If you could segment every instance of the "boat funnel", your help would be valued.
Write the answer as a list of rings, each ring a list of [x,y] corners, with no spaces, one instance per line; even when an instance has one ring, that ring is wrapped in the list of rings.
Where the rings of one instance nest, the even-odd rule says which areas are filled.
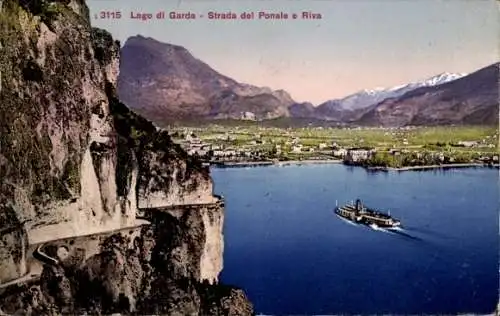
[[[355,206],[357,210],[361,210],[362,209],[362,205],[360,199],[358,199],[356,200],[356,204]]]

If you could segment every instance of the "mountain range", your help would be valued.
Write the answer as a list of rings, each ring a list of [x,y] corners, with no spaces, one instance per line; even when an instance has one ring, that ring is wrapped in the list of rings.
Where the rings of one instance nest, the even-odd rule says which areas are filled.
[[[118,92],[121,99],[128,105],[151,120],[171,120],[200,118],[219,119],[269,119],[289,115],[288,108],[294,101],[287,92],[282,90],[274,91],[265,87],[258,87],[238,82],[217,72],[205,63],[196,58],[184,47],[159,42],[159,41],[141,36],[134,36],[127,40],[121,50],[120,74],[118,81]]]
[[[118,93],[123,102],[145,117],[160,124],[178,120],[246,119],[260,121],[281,118],[301,120],[308,119],[341,124],[395,126],[410,125],[463,124],[494,124],[498,122],[498,63],[488,66],[470,74],[445,73],[423,80],[388,88],[378,88],[370,90],[364,90],[340,99],[333,99],[316,106],[309,102],[297,103],[285,90],[272,90],[266,87],[259,87],[237,81],[219,73],[193,55],[183,47],[165,43],[138,35],[128,38],[121,50],[121,61],[118,82]]]
[[[357,120],[357,124],[363,125],[402,126],[407,125],[441,125],[460,124],[483,125],[498,125],[499,119],[499,63],[481,69],[458,79],[434,86],[424,86],[407,92],[401,96],[387,99],[366,109]]]
[[[422,81],[409,83],[410,84],[401,85],[389,88],[377,88],[369,90],[363,90],[338,100],[331,100],[319,105],[322,106],[329,106],[334,105],[344,110],[358,110],[380,102],[389,98],[395,98],[401,96],[407,92],[425,86],[434,86],[451,81],[455,80],[466,75],[466,74],[443,73]]]

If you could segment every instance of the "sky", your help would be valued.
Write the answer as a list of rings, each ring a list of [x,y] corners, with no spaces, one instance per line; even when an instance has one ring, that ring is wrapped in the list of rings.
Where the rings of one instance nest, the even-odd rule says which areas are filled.
[[[468,73],[499,61],[499,1],[491,0],[209,0],[87,0],[94,26],[106,29],[123,44],[128,37],[140,34],[160,41],[185,47],[197,58],[203,61],[222,74],[244,83],[286,90],[298,102],[311,102],[316,105],[328,100],[343,97],[360,90],[394,86],[431,77],[444,72],[459,73]],[[260,12],[298,14],[307,11],[320,14],[322,19],[252,20],[208,20],[207,16],[209,11],[222,13],[233,12],[239,15],[244,12]],[[131,18],[131,14],[148,13],[155,15],[158,11],[185,13],[192,12],[198,16],[193,20],[154,19],[145,21]],[[120,11],[121,18],[95,19],[101,11],[113,12]]]

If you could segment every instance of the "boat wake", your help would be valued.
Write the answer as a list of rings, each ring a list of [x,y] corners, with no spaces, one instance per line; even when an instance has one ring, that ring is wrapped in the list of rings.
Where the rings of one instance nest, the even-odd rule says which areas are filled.
[[[421,234],[444,239],[449,239],[450,237],[446,235],[436,231],[422,227],[406,227],[407,231],[413,232]]]
[[[374,224],[369,224],[371,225],[367,225],[373,230],[378,231],[385,231],[385,229],[379,227],[378,225]]]
[[[372,230],[386,233],[401,236],[413,240],[424,241],[420,238],[412,235],[408,233],[405,229],[401,227],[387,228],[382,228],[376,225],[372,224],[368,226],[372,229]]]
[[[355,227],[363,226],[367,227],[374,231],[390,234],[403,237],[409,239],[419,241],[423,241],[423,239],[412,235],[404,228],[402,227],[382,228],[377,225],[373,224],[368,225],[355,223],[340,216],[336,214],[336,216],[344,222],[352,226],[357,226]]]
[[[400,227],[395,227],[393,228],[388,228],[388,230],[402,232],[405,230]]]
[[[421,238],[408,233],[405,229],[399,227],[395,229],[389,229],[390,233],[397,235],[413,240],[419,241],[423,241],[423,239]]]
[[[371,225],[368,225],[372,230],[386,233],[393,233],[390,231],[394,229],[389,228],[385,228],[379,227],[380,226],[373,224],[369,224]]]

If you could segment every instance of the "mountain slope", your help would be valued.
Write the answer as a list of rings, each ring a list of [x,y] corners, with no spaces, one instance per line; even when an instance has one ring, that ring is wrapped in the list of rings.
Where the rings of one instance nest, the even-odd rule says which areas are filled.
[[[369,90],[363,90],[340,99],[330,100],[323,103],[318,106],[319,112],[320,115],[324,115],[328,118],[335,117],[338,115],[338,111],[350,111],[363,109],[389,98],[396,98],[412,90],[422,87],[433,86],[452,81],[465,76],[465,74],[443,73],[422,81],[414,82],[389,88],[377,88]]]
[[[303,102],[305,103],[298,103],[292,104],[289,108],[290,115],[293,117],[303,118],[314,117],[315,109],[315,108],[313,104],[308,102]]]
[[[153,39],[140,36],[135,36],[128,39],[121,50],[121,58],[120,73],[118,83],[118,94],[125,104],[137,110],[146,117],[153,120],[164,120],[190,118],[234,118],[238,119],[249,114],[256,119],[274,118],[288,115],[288,106],[294,103],[291,97],[285,91],[272,91],[268,88],[262,88],[240,83],[219,73],[203,62],[193,57],[189,51],[182,47],[160,42]]]
[[[355,123],[365,125],[401,126],[406,125],[430,125],[453,124],[498,124],[499,70],[498,63],[481,69],[471,74],[452,81],[434,86],[421,87],[410,91],[398,97],[386,99],[378,104],[369,108]]]

